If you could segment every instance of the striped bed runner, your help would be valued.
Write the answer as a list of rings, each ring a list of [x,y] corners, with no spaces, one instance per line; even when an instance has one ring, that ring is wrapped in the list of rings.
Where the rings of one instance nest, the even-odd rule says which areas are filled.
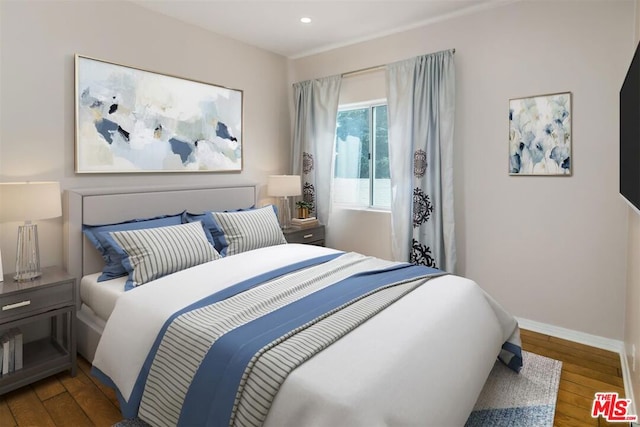
[[[264,348],[251,361],[244,373],[235,400],[230,425],[248,427],[262,425],[278,390],[291,371],[377,313],[425,282],[426,278],[391,285],[372,293],[338,311],[332,313],[306,328],[288,335]]]
[[[262,424],[279,387],[293,369],[432,277],[445,274],[437,270],[397,263],[350,253],[324,263],[288,274],[222,300],[182,313],[169,324],[152,359],[139,408],[139,417],[154,426],[173,425],[224,425],[257,426]]]

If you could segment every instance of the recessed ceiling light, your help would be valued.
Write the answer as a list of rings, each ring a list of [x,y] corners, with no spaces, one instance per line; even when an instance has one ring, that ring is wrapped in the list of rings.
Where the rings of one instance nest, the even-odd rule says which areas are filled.
[[[307,24],[311,23],[311,18],[307,17],[302,17],[301,19],[300,17],[300,22],[305,23],[303,24]]]

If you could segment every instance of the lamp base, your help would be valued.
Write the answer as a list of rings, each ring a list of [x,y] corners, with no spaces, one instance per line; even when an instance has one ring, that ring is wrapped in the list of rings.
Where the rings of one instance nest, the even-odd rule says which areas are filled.
[[[17,274],[13,277],[15,281],[20,282],[22,282],[34,280],[41,276],[43,274],[40,272],[29,272],[31,273],[27,273]]]
[[[289,200],[287,196],[283,196],[282,223],[282,229],[287,230],[291,228],[291,213]]]
[[[33,280],[41,276],[38,239],[37,225],[28,223],[18,227],[18,236],[16,258],[16,273],[13,279],[20,282]]]

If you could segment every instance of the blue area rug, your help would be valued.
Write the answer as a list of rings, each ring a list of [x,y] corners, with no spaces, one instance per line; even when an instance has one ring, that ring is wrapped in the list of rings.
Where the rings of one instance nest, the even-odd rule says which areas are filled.
[[[489,426],[496,427],[507,426],[538,427],[553,426],[554,416],[561,371],[562,362],[528,352],[523,352],[523,368],[518,375],[499,362],[495,364],[470,416],[465,427],[472,427]]]
[[[562,362],[556,360],[523,351],[523,369],[517,374],[500,362],[496,362],[475,405],[474,409],[464,427],[553,427],[553,422],[560,378]],[[138,419],[130,419],[118,422],[112,427],[149,427],[148,424]]]

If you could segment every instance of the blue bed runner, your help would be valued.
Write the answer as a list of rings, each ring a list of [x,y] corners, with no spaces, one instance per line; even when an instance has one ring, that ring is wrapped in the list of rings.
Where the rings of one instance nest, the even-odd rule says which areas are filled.
[[[255,354],[264,347],[292,331],[362,297],[390,284],[419,278],[435,272],[420,267],[406,264],[379,271],[361,273],[321,290],[234,330],[226,334],[215,342],[194,379],[186,399],[180,419],[179,425],[228,425],[239,384],[246,367]],[[200,409],[208,403],[211,407],[208,412]]]

